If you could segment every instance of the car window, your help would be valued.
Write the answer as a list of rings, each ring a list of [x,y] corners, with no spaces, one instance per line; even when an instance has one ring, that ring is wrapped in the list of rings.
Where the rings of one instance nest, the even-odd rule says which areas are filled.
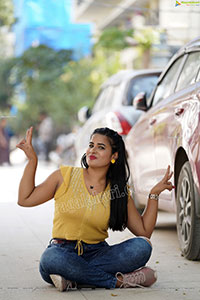
[[[103,109],[109,108],[109,110],[112,106],[112,108],[117,107],[117,106],[122,104],[124,89],[125,89],[126,81],[122,81],[117,85],[110,85],[103,89],[102,91],[97,98],[96,102],[93,108],[92,113],[97,112]]]
[[[157,82],[158,78],[159,75],[153,74],[152,75],[144,76],[138,76],[138,77],[131,80],[128,93],[127,102],[125,105],[132,105],[132,102],[136,95],[141,92],[145,92],[146,93],[146,97],[147,99],[150,97],[151,93]]]
[[[115,86],[115,101],[112,102],[113,106],[114,107],[118,106],[124,104],[122,105],[128,105],[126,104],[125,104],[126,100],[124,102],[124,98],[126,98],[125,92],[127,84],[127,80],[122,80],[121,83]]]
[[[173,63],[173,64],[167,72],[162,80],[157,87],[153,99],[153,105],[154,105],[161,100],[166,98],[171,95],[173,91],[172,89],[174,86],[174,80],[176,80],[176,76],[179,70],[183,57],[184,56],[182,56]]]
[[[199,82],[200,80],[200,66],[199,68],[196,80],[196,82]]]
[[[200,61],[200,52],[194,52],[189,54],[183,68],[181,72],[181,74],[178,80],[176,88],[176,91],[178,91],[194,83],[199,69]]]
[[[97,112],[107,107],[111,106],[113,101],[114,101],[114,86],[107,86],[107,87],[103,89],[101,93],[99,95],[93,108],[93,113],[96,112]]]

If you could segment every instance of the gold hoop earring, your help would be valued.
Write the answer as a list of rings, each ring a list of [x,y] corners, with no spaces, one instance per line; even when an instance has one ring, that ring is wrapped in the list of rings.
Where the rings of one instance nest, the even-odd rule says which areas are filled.
[[[115,159],[112,159],[111,162],[113,164],[116,162]]]

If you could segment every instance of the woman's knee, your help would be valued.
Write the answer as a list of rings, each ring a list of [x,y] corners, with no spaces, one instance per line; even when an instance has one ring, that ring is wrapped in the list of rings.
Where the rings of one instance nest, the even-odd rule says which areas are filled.
[[[62,251],[60,251],[55,247],[49,246],[51,247],[46,248],[46,249],[42,255],[40,259],[40,267],[46,272],[50,272],[55,266],[56,265],[58,266],[63,264],[63,258]]]
[[[49,275],[51,275],[49,273],[45,271],[41,263],[41,261],[39,265],[39,270],[40,274],[44,281],[46,281],[48,283],[52,284],[52,281]]]
[[[144,236],[139,236],[135,238],[140,238],[146,240],[150,245],[152,248],[152,244],[150,240],[150,239]]]
[[[73,265],[77,258],[77,254],[64,247],[52,245],[47,248],[42,255],[40,261],[40,273],[45,275],[46,277],[46,274],[58,274],[67,279],[69,279],[68,277],[70,276],[73,271]]]
[[[129,245],[129,250],[131,253],[133,257],[133,259],[137,259],[142,260],[146,265],[146,263],[149,259],[151,255],[152,250],[152,246],[146,238],[142,237],[136,237],[130,240],[131,241]]]

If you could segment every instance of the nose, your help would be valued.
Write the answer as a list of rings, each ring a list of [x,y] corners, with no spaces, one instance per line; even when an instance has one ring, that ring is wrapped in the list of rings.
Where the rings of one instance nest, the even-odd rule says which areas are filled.
[[[96,149],[97,150],[94,146],[91,150],[92,155],[94,153],[96,153]]]
[[[90,154],[93,154],[97,152],[97,146],[94,145],[93,147],[89,149],[90,151],[89,150]]]

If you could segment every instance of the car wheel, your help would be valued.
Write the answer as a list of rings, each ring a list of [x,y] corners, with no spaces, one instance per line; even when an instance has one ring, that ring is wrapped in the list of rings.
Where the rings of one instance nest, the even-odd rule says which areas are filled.
[[[194,183],[190,165],[187,161],[183,166],[180,173],[178,181],[177,192],[177,231],[182,255],[186,258],[190,260],[196,260],[200,258],[200,219],[196,216],[195,209],[195,202]]]

